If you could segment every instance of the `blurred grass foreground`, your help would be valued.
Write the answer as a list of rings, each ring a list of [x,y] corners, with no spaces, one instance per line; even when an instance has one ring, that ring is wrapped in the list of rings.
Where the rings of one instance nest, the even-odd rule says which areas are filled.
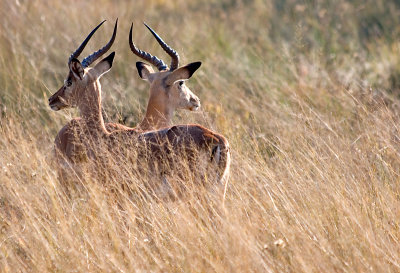
[[[0,272],[400,272],[400,141],[399,137],[400,63],[400,2],[380,0],[323,0],[123,1],[54,1],[2,0],[0,4]],[[195,187],[187,197],[173,201],[161,201],[148,196],[127,194],[111,195],[105,186],[90,178],[82,182],[85,194],[78,190],[69,197],[62,191],[51,157],[54,139],[57,133],[71,118],[80,115],[76,110],[52,112],[47,104],[47,98],[60,87],[68,71],[67,58],[92,28],[104,19],[109,20],[90,42],[83,55],[95,51],[108,40],[117,16],[120,23],[114,48],[116,56],[112,70],[102,78],[104,111],[108,120],[134,126],[144,116],[149,86],[138,77],[134,62],[139,60],[129,51],[128,34],[130,23],[134,23],[134,41],[141,48],[158,56],[167,58],[141,22],[146,21],[181,54],[182,62],[202,61],[203,65],[187,83],[202,101],[201,112],[178,111],[174,119],[175,123],[199,123],[225,135],[229,139],[233,156],[230,180],[224,207],[216,196],[206,191],[198,193]],[[143,181],[138,176],[130,181],[132,189],[142,187]],[[116,177],[109,183],[124,184],[124,177]]]

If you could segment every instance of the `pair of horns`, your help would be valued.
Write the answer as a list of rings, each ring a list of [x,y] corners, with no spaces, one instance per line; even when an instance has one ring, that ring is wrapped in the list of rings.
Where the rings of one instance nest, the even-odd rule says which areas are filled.
[[[82,66],[86,68],[96,60],[106,53],[111,47],[114,42],[116,36],[118,20],[117,18],[114,29],[113,34],[109,42],[102,48],[88,56],[82,61]],[[90,39],[97,30],[106,20],[103,20],[98,26],[94,28],[78,48],[69,58],[68,65],[74,58],[78,58],[81,53],[84,49]]]
[[[130,29],[129,38],[129,42],[131,50],[134,54],[156,66],[159,71],[168,70],[168,66],[163,62],[163,60],[156,57],[147,52],[143,51],[136,47],[132,40],[132,34],[133,22]],[[171,58],[171,63],[169,71],[172,71],[178,68],[179,62],[179,54],[165,42],[162,39],[156,32],[145,23],[144,24],[152,34],[160,45],[164,50]]]
[[[129,37],[129,41],[130,47],[133,53],[139,57],[147,61],[156,66],[159,71],[168,70],[168,66],[160,59],[146,52],[139,49],[132,41],[132,33],[133,23],[130,29]],[[111,47],[114,42],[116,36],[118,20],[117,18],[114,29],[113,34],[110,40],[104,47],[93,53],[87,57],[82,61],[82,66],[86,68],[87,67],[107,52]],[[179,62],[179,56],[177,52],[165,43],[159,35],[152,29],[146,24],[145,24],[160,45],[168,55],[170,55],[172,60],[171,63],[170,72],[178,68]],[[73,58],[78,58],[93,35],[97,30],[105,21],[105,20],[93,29],[82,43],[74,53],[72,53],[69,59],[68,63],[69,65]]]

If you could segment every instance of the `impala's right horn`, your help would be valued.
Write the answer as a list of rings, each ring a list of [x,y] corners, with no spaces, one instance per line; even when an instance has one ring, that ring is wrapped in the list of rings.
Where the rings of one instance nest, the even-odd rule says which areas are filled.
[[[82,65],[85,69],[87,67],[103,55],[110,49],[113,44],[114,43],[117,31],[118,18],[117,18],[115,23],[114,30],[112,36],[110,40],[104,47],[93,53],[87,57],[82,61]]]
[[[179,54],[172,48],[166,43],[165,43],[159,35],[150,27],[145,23],[144,24],[149,30],[153,35],[160,45],[164,50],[171,58],[172,60],[171,59],[170,71],[172,71],[178,68],[179,64]]]
[[[103,20],[98,26],[94,28],[82,43],[75,52],[73,52],[69,58],[68,62],[68,66],[71,62],[73,60],[71,59],[78,58],[87,44],[89,40],[90,40],[93,35],[97,30],[106,20]]]
[[[141,50],[133,43],[132,38],[132,34],[133,22],[130,29],[129,38],[129,44],[132,52],[139,57],[147,61],[151,64],[155,66],[156,66],[159,71],[167,70],[168,68],[168,66],[160,59],[155,56],[154,56],[147,52]]]

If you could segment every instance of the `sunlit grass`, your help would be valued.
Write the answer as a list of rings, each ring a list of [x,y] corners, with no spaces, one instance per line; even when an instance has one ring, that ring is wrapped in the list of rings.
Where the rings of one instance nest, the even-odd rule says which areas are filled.
[[[399,5],[391,1],[172,1],[28,1],[0,1],[0,271],[9,272],[133,272],[400,272],[399,95],[399,40],[400,28]],[[105,18],[108,22],[96,33],[83,55],[100,48],[110,37],[114,20],[118,17],[120,23],[115,46],[116,56],[112,70],[101,79],[105,111],[109,121],[125,120],[132,127],[143,117],[149,86],[138,77],[135,64],[138,60],[128,49],[129,24],[134,23],[134,40],[136,45],[170,62],[142,24],[144,20],[180,53],[183,64],[199,60],[204,63],[187,84],[201,98],[202,110],[196,113],[181,111],[175,117],[175,123],[197,122],[228,137],[232,151],[231,177],[224,205],[219,195],[201,188],[191,187],[184,198],[174,201],[160,200],[144,190],[146,183],[130,165],[115,165],[113,171],[123,170],[125,176],[109,177],[107,186],[89,176],[67,194],[57,178],[52,155],[53,142],[57,133],[71,118],[79,115],[78,111],[52,112],[47,104],[48,97],[60,87],[67,73],[67,58],[92,28]],[[129,189],[122,190],[120,185],[125,183]]]

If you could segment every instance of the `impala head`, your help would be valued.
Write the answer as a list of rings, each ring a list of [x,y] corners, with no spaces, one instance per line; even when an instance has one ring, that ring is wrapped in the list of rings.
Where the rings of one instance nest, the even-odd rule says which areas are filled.
[[[151,64],[152,65],[137,61],[136,66],[140,77],[150,83],[150,99],[155,103],[167,106],[173,110],[176,109],[186,109],[194,111],[200,108],[200,99],[186,86],[185,81],[189,79],[200,66],[202,62],[195,62],[178,68],[179,64],[179,57],[178,53],[164,42],[155,31],[145,24],[145,25],[150,31],[167,54],[171,56],[172,61],[171,62],[170,68],[159,58],[137,48],[132,39],[132,25],[130,30],[129,39],[130,47],[133,53]],[[156,67],[159,71],[154,71],[151,65]]]
[[[118,19],[117,18],[115,25],[113,34],[109,42],[105,46],[87,57],[81,62],[77,59],[94,33],[105,21],[102,22],[95,28],[91,32],[78,48],[70,57],[68,61],[69,72],[62,87],[49,98],[49,105],[53,111],[57,111],[65,108],[78,106],[78,102],[82,101],[86,87],[91,84],[98,83],[98,79],[104,74],[110,70],[112,65],[115,53],[113,52],[108,56],[102,60],[93,67],[89,67],[91,64],[103,55],[111,48],[116,36]]]

